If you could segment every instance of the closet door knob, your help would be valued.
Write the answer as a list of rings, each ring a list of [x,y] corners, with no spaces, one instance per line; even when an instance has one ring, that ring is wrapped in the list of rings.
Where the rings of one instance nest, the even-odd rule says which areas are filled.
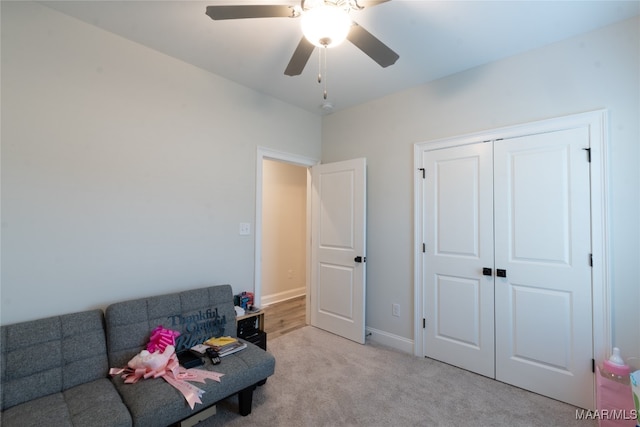
[[[506,270],[502,269],[497,269],[496,272],[496,276],[505,278],[507,277],[507,273]]]
[[[485,276],[492,276],[492,269],[490,268],[486,268],[486,267],[482,269],[482,274]]]

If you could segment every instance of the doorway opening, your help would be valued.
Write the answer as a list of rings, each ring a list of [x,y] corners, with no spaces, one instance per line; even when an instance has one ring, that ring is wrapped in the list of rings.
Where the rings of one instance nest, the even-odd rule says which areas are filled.
[[[307,169],[301,166],[269,159],[263,159],[262,218],[262,257],[261,280],[262,286],[261,307],[303,296],[306,292],[306,259],[307,255],[306,238],[306,209]]]
[[[302,305],[304,312],[304,323],[309,324],[309,270],[310,212],[309,205],[310,167],[320,162],[313,159],[259,147],[257,158],[256,189],[256,204],[254,293],[255,303],[266,310],[270,307],[284,307],[271,317],[279,329],[286,329],[288,322],[299,322],[299,312]]]

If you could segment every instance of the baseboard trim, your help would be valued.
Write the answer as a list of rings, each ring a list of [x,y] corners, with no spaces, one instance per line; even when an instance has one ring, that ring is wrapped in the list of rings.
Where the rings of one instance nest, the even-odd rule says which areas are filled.
[[[269,295],[265,295],[261,297],[261,308],[272,304],[281,302],[301,296],[306,295],[306,288],[307,287],[303,286],[290,290]]]
[[[409,354],[414,354],[414,341],[410,339],[369,327],[365,327],[367,338],[380,344],[388,346]]]

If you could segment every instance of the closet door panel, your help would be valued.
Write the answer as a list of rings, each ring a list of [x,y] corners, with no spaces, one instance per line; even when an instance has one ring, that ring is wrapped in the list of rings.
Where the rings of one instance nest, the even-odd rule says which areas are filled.
[[[590,242],[589,166],[584,148],[588,146],[588,136],[586,127],[501,140],[494,143],[495,249],[495,267],[505,271],[505,277],[496,277],[495,291],[496,323],[496,379],[583,407],[591,407],[593,388],[591,370],[592,346]]]
[[[488,376],[494,376],[493,277],[482,275],[483,267],[492,267],[493,259],[492,144],[479,143],[470,145],[426,152],[423,158],[426,172],[425,201],[425,293],[426,320],[425,355]]]

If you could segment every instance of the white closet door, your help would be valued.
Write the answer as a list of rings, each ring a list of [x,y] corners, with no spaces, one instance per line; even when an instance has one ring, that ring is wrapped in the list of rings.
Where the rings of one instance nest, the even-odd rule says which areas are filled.
[[[589,164],[585,150],[590,139],[586,127],[495,141],[494,145],[495,249],[495,267],[505,271],[506,277],[495,277],[496,379],[585,408],[593,408],[591,281],[590,255],[591,249],[590,236]]]
[[[487,376],[494,377],[494,310],[493,277],[481,275],[484,267],[493,268],[493,223],[492,148],[490,143],[478,143],[470,145],[423,152],[423,162],[426,172],[424,191],[425,239],[424,306],[426,310],[425,355]]]

